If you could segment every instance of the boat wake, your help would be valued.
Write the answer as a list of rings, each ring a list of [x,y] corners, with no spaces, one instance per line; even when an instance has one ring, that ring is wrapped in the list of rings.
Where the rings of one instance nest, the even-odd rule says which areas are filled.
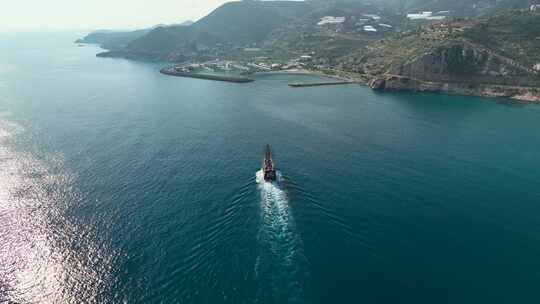
[[[288,196],[283,187],[283,177],[278,170],[276,182],[265,182],[263,170],[256,173],[256,179],[260,190],[261,224],[258,236],[260,251],[255,267],[255,272],[260,285],[257,297],[260,303],[306,303],[306,299],[309,274],[306,259],[303,253],[302,241],[296,230],[294,219],[291,213]]]

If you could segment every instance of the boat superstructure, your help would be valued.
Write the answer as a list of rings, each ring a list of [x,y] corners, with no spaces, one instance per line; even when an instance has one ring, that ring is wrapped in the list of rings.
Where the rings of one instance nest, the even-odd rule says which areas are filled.
[[[272,152],[270,146],[271,145],[266,145],[265,150],[265,154],[262,166],[262,170],[264,174],[264,180],[268,182],[272,182],[277,180],[277,175],[275,165],[272,156]]]

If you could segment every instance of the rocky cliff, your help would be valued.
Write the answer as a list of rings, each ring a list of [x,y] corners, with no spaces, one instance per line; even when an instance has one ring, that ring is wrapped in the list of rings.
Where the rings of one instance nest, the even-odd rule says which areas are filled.
[[[525,101],[536,102],[540,102],[540,87],[513,86],[509,85],[488,84],[460,82],[435,82],[425,81],[404,77],[387,75],[385,76],[372,79],[368,84],[373,90],[394,91],[406,91],[429,92],[443,92],[448,94],[480,96],[487,97],[505,97]]]
[[[403,34],[374,44],[354,55],[344,59],[342,68],[367,75],[372,79],[369,83],[372,88],[380,90],[400,90],[433,91],[457,94],[503,97],[510,97],[533,101],[540,101],[540,73],[535,66],[537,53],[536,43],[540,48],[540,14],[517,12],[510,14],[508,13],[478,22],[451,22],[438,24],[416,31]],[[519,32],[511,33],[518,29],[508,25],[525,21],[534,29],[527,34],[531,36],[524,40]],[[513,40],[500,38],[498,30],[506,36],[519,37]],[[513,49],[520,51],[508,52]],[[483,29],[484,35],[479,35]],[[490,27],[486,28],[487,23]]]

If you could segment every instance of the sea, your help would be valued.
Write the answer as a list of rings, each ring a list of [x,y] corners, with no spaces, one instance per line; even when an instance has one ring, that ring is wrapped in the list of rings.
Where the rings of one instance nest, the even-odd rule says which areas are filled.
[[[359,85],[289,88],[288,83],[324,80],[317,76],[277,74],[256,76],[253,83],[241,84],[164,76],[158,72],[165,64],[96,57],[100,47],[73,43],[83,32],[0,34],[0,303],[262,303],[391,303],[540,303],[540,106],[510,100],[414,93],[379,93]],[[265,144],[271,144],[281,179],[275,183],[262,182],[259,172]]]

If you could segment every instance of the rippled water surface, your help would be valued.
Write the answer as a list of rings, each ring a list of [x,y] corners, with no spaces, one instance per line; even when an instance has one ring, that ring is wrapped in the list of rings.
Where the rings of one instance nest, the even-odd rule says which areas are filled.
[[[78,47],[72,43],[80,34],[34,34],[2,35],[0,41],[0,303],[535,303],[539,302],[540,268],[540,106],[477,98],[413,94],[377,94],[364,87],[344,86],[291,89],[287,82],[317,80],[311,76],[259,75],[256,82],[242,85],[163,76],[157,72],[161,65],[95,57],[97,47]],[[256,177],[265,143],[272,143],[283,180],[275,184],[263,183]]]

